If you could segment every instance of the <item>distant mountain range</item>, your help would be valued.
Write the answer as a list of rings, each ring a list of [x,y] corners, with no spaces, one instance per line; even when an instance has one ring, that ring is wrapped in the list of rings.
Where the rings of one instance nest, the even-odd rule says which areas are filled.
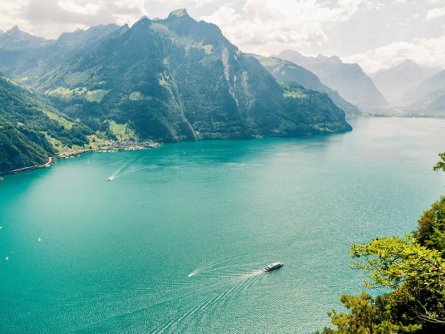
[[[288,50],[279,54],[277,57],[290,61],[309,70],[318,76],[321,82],[337,92],[348,101],[362,109],[371,109],[385,106],[387,102],[379,90],[375,86],[372,80],[361,68],[358,64],[351,64],[343,63],[339,57],[335,56],[329,57],[322,55],[315,57],[309,57],[295,51]]]
[[[43,38],[34,36],[20,30],[16,25],[5,33],[0,32],[0,48],[3,50],[11,50],[25,48],[36,48],[44,46],[50,43],[49,41]]]
[[[402,100],[407,101],[408,106],[405,107],[406,111],[411,114],[417,114],[431,116],[436,116],[445,117],[445,70],[443,70],[438,73],[407,90]]]
[[[185,10],[177,10],[163,20],[143,18],[131,27],[114,25],[94,27],[89,30],[63,34],[57,41],[49,41],[21,32],[17,27],[0,36],[0,69],[16,81],[3,77],[6,106],[10,93],[14,91],[21,121],[3,112],[4,121],[16,131],[30,130],[37,135],[26,143],[31,148],[33,142],[44,150],[32,159],[15,159],[12,153],[3,169],[29,164],[33,160],[39,163],[61,146],[88,146],[94,136],[112,138],[124,129],[130,141],[150,139],[167,142],[183,140],[243,138],[269,136],[298,136],[349,131],[352,127],[346,122],[339,98],[336,105],[326,93],[308,89],[294,81],[278,82],[255,57],[241,52],[224,37],[217,26],[191,18]],[[44,125],[46,121],[53,125],[53,120],[59,127],[50,133]],[[3,140],[3,144],[9,153],[14,142]],[[42,107],[34,108],[23,100],[36,102]],[[34,93],[18,85],[25,85],[34,89]],[[27,109],[35,111],[32,115],[27,113]]]
[[[56,40],[48,40],[20,31],[18,27],[15,27],[4,34],[0,36],[0,71],[29,86],[37,86],[36,79],[58,66],[72,57],[77,53],[107,36],[112,32],[120,27],[111,23],[110,25],[100,26],[93,27],[87,30],[80,30],[70,33],[64,33]]]
[[[418,64],[411,60],[408,59],[395,66],[378,71],[373,77],[373,79],[376,85],[384,95],[389,102],[394,105],[405,104],[413,101],[410,96],[407,96],[407,91],[416,86],[433,75],[440,71],[440,69],[418,65]]]
[[[357,107],[345,100],[335,91],[323,84],[315,74],[301,66],[295,64],[291,62],[275,57],[266,57],[255,55],[255,56],[261,63],[279,82],[288,83],[294,82],[308,89],[326,93],[333,102],[340,108],[344,110],[348,118],[360,117],[361,113]]]

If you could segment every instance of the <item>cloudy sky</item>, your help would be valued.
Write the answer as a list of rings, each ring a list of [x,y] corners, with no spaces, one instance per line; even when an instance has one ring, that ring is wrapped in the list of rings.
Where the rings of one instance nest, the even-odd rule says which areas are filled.
[[[188,0],[184,1],[174,0],[0,0],[0,30],[5,31],[16,25],[33,34],[51,38],[55,38],[63,32],[105,23],[131,24],[144,15],[151,18],[167,16],[173,9],[186,8],[192,17],[218,24],[226,36],[243,51],[271,55],[287,49],[293,49],[308,55],[324,54],[329,55],[337,55],[348,61],[358,62],[369,72],[373,72],[382,67],[388,67],[409,58],[423,64],[445,67],[445,0]]]

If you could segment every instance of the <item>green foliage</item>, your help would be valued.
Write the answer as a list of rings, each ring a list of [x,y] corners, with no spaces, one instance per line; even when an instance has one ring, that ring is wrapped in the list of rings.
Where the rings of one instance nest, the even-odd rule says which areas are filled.
[[[441,252],[443,258],[445,255],[445,197],[440,198],[442,199],[432,205],[431,209],[426,210],[418,222],[418,228],[415,233],[416,238],[420,244],[430,249],[435,249]]]
[[[341,302],[351,311],[344,313],[330,312],[331,322],[336,328],[325,328],[322,333],[328,334],[341,333],[445,333],[445,196],[428,210],[424,212],[418,223],[418,227],[414,233],[403,238],[391,237],[375,239],[366,244],[352,245],[351,254],[355,260],[352,267],[368,273],[368,280],[364,282],[366,288],[386,289],[390,291],[374,298],[366,294],[358,296],[342,295]],[[439,163],[435,166],[435,170],[444,169],[443,163]],[[445,154],[439,155],[444,162]]]
[[[47,162],[50,154],[54,153],[51,146],[43,135],[30,130],[15,126],[0,116],[0,173],[10,171],[14,169],[22,168],[35,165],[41,165]]]
[[[436,324],[445,325],[445,262],[438,250],[427,248],[421,245],[411,235],[402,239],[395,237],[372,240],[369,244],[353,245],[351,254],[360,261],[354,262],[354,267],[369,273],[369,279],[364,286],[383,288],[390,287],[392,291],[387,300],[393,308],[397,308],[399,317],[408,325],[422,324],[424,328],[434,328]]]
[[[445,152],[441,153],[440,152],[439,156],[441,160],[442,161],[437,162],[435,166],[432,168],[436,171],[441,171],[439,170],[445,171]]]
[[[55,153],[54,148],[49,142],[58,142],[65,147],[71,147],[75,145],[82,146],[88,143],[87,135],[92,131],[83,125],[72,121],[52,107],[48,102],[8,79],[0,75],[0,114],[2,125],[0,143],[2,150],[0,154],[0,173],[16,169],[46,163],[49,156]]]
[[[328,313],[331,318],[332,324],[336,326],[336,329],[326,328],[320,333],[327,334],[332,334],[336,333],[347,334],[385,334],[412,333],[420,329],[420,325],[410,325],[406,326],[397,322],[393,317],[390,309],[386,308],[383,297],[373,298],[368,293],[363,293],[357,296],[351,295],[343,295],[340,300],[350,312],[348,313],[339,313],[334,310]]]

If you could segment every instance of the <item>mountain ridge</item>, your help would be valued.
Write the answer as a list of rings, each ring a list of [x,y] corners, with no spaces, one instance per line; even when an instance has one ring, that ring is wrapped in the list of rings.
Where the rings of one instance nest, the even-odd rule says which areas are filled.
[[[357,106],[362,110],[385,106],[387,102],[381,93],[375,86],[371,78],[363,71],[359,65],[355,63],[351,64],[345,63],[337,56],[330,56],[319,55],[316,57],[311,57],[305,56],[296,51],[290,50],[285,50],[275,57],[290,61],[306,68],[318,76],[323,84],[336,91],[345,99],[349,102]]]
[[[361,112],[358,108],[342,98],[337,92],[324,85],[316,75],[303,67],[291,62],[275,57],[265,57],[257,55],[254,55],[267,70],[280,82],[288,83],[291,82],[295,82],[306,88],[324,93],[326,93],[333,102],[340,108],[345,111],[346,117],[350,119],[361,116]]]
[[[218,26],[191,18],[185,10],[176,10],[164,19],[151,19],[143,17],[131,26],[105,25],[63,34],[56,41],[47,41],[42,46],[30,48],[26,42],[16,44],[15,50],[0,48],[0,66],[9,70],[16,82],[2,76],[0,82],[4,84],[4,106],[11,106],[12,100],[20,107],[12,114],[0,112],[3,121],[18,142],[23,141],[23,149],[28,147],[32,157],[20,159],[19,168],[33,160],[39,164],[47,157],[62,149],[73,147],[84,148],[95,138],[123,138],[128,141],[144,141],[173,142],[185,140],[220,139],[239,139],[280,136],[305,136],[346,132],[352,129],[346,120],[344,111],[332,102],[327,94],[308,89],[294,82],[278,82],[256,58],[242,52],[225,37]],[[32,131],[35,136],[26,137],[25,131]],[[22,84],[34,90],[22,88]],[[8,145],[13,144],[3,138]]]
[[[394,66],[380,70],[374,74],[373,78],[376,85],[383,93],[389,102],[396,105],[405,103],[404,98],[405,98],[404,94],[410,89],[414,87],[430,77],[438,70],[433,68],[429,68],[418,64],[412,60],[407,59]]]
[[[260,63],[254,58],[242,53],[224,37],[220,29],[216,25],[192,19],[185,10],[174,11],[164,20],[151,20],[145,16],[128,29],[118,29],[83,54],[42,77],[38,85],[41,91],[49,95],[55,104],[74,118],[83,117],[88,125],[98,128],[108,115],[116,122],[133,127],[140,137],[163,141],[206,139],[244,138],[260,136],[289,135],[303,135],[335,131],[346,131],[351,128],[341,118],[345,116],[343,112],[314,92],[306,92],[313,100],[295,101],[297,95],[284,95],[290,87],[281,87]],[[310,120],[312,116],[306,112],[297,115],[298,108],[306,109],[313,102],[324,106],[319,113],[325,113],[327,123],[332,122],[333,130],[328,126],[306,125],[304,119]],[[97,102],[85,101],[85,97],[71,92],[84,89],[91,94],[104,94]],[[297,87],[298,92],[303,92],[305,88]],[[79,107],[75,111],[72,103]],[[71,96],[66,99],[67,90]],[[213,101],[207,98],[211,96],[215,97]],[[338,117],[328,118],[338,113]]]

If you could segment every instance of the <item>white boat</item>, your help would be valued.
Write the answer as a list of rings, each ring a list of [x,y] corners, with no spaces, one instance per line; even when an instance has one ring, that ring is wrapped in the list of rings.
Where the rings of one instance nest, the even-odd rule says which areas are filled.
[[[263,268],[263,270],[264,272],[268,272],[280,269],[284,264],[280,262],[275,262],[273,263],[272,263]]]

